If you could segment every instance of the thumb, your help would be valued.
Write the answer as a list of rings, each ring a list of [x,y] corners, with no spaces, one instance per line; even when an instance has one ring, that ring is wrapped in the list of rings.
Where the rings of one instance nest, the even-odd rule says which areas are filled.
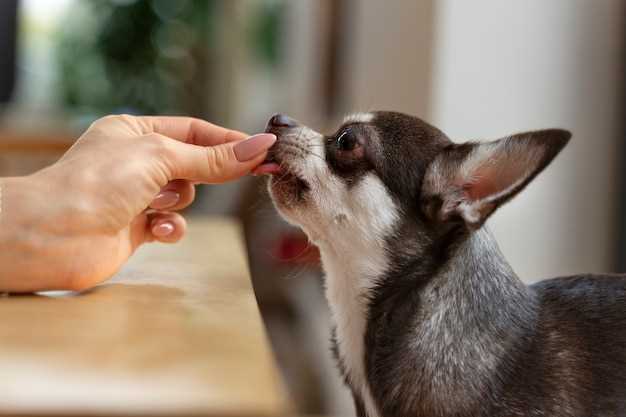
[[[253,169],[263,162],[267,155],[267,151],[276,141],[276,135],[264,133],[252,136],[242,141],[230,142],[214,146],[199,146],[173,140],[171,144],[174,152],[169,153],[171,161],[169,161],[173,174],[175,178],[208,183],[221,183],[236,179],[248,174]]]

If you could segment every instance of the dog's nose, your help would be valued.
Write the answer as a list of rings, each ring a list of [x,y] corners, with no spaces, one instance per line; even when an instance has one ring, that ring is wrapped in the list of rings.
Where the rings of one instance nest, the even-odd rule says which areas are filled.
[[[293,119],[285,115],[281,114],[276,114],[272,116],[268,123],[268,126],[272,127],[291,128],[297,126],[297,122]]]

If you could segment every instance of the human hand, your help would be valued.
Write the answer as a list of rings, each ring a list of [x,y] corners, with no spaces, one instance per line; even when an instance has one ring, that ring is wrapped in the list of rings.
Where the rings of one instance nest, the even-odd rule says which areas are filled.
[[[48,289],[66,289],[79,290],[91,287],[111,277],[141,244],[155,240],[168,243],[177,241],[185,234],[186,224],[184,218],[175,212],[187,206],[194,200],[194,183],[220,183],[236,179],[247,174],[264,160],[268,149],[277,140],[273,135],[261,134],[246,140],[246,134],[220,127],[198,119],[171,117],[108,116],[95,122],[57,163],[28,177],[10,178],[0,182],[2,189],[2,206],[0,220],[0,291],[26,292]]]

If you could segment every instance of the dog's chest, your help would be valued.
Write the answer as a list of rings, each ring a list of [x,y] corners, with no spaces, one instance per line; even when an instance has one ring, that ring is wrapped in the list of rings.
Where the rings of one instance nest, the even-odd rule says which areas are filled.
[[[369,417],[374,417],[378,416],[367,379],[364,360],[365,354],[365,335],[367,324],[367,293],[370,289],[374,280],[356,274],[348,262],[338,260],[334,262],[325,262],[326,275],[326,296],[328,300],[335,329],[335,340],[337,352],[347,379],[352,389],[361,397]]]
[[[360,382],[365,376],[364,364],[363,360],[365,351],[364,338],[366,327],[366,307],[360,299],[361,295],[357,288],[344,282],[334,282],[327,285],[326,294],[330,307],[333,323],[335,327],[335,340],[340,359],[351,382]]]

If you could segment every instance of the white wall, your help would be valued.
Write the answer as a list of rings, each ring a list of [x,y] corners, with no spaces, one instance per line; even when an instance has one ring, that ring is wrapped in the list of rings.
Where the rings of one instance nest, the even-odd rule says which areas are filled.
[[[567,148],[544,173],[516,199],[498,212],[490,222],[504,252],[522,278],[532,281],[549,276],[587,271],[606,271],[612,269],[617,230],[615,206],[618,196],[618,155],[623,136],[621,129],[625,111],[620,105],[624,71],[622,59],[624,51],[624,3],[619,0],[535,0],[515,1],[485,0],[468,2],[464,0],[440,0],[436,12],[433,83],[429,119],[453,138],[496,138],[516,131],[549,127],[563,127],[572,131],[574,136]]]

